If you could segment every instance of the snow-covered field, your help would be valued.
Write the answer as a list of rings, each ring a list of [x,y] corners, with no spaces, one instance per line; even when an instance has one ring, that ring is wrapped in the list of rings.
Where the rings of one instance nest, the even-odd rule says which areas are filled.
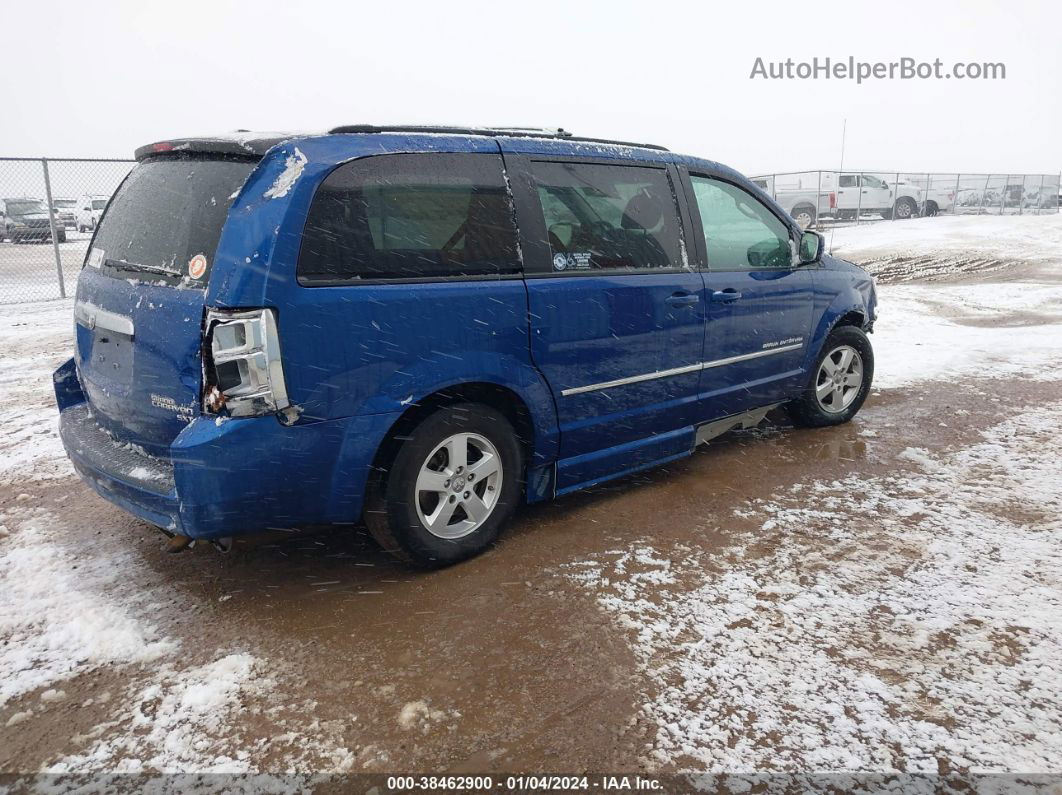
[[[703,516],[704,525],[753,525],[723,551],[655,536],[621,548],[558,562],[562,583],[590,597],[628,640],[637,664],[641,719],[655,727],[639,760],[662,771],[1062,771],[1062,393],[1053,390],[1062,370],[1062,218],[1046,216],[924,219],[835,230],[834,250],[852,260],[885,263],[903,260],[988,263],[975,279],[882,285],[876,335],[877,402],[896,394],[933,396],[943,405],[950,390],[1012,410],[957,444],[902,448],[878,474],[856,476],[846,472],[794,480],[768,499],[745,500],[729,516]],[[110,533],[116,512],[77,488],[58,441],[49,373],[70,354],[70,302],[0,306],[0,569],[0,747],[42,723],[71,720],[108,702],[107,719],[85,725],[39,768],[54,771],[348,771],[403,759],[345,741],[343,726],[317,717],[317,701],[283,701],[284,689],[305,677],[252,632],[192,649],[179,627],[205,618],[184,613],[171,573],[114,544],[75,549],[70,534]],[[87,674],[113,674],[115,681],[89,698],[77,695]],[[1020,396],[1022,386],[1047,384],[1055,398],[1030,406]],[[890,434],[890,425],[867,421],[860,432],[867,440]],[[962,427],[969,411],[957,408],[932,424]],[[393,711],[402,732],[401,715],[434,709],[415,699]],[[26,771],[0,749],[0,770]],[[420,734],[427,742],[436,730],[430,720]]]

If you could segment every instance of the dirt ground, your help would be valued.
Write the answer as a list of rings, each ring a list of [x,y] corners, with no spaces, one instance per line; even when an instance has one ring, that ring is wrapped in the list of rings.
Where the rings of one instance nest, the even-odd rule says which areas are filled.
[[[0,494],[0,517],[14,533],[14,519],[46,522],[54,560],[65,560],[67,582],[83,599],[118,603],[144,627],[148,641],[166,644],[156,659],[104,664],[73,661],[67,673],[0,702],[0,773],[109,770],[170,770],[519,772],[670,771],[706,767],[696,747],[659,756],[660,715],[647,708],[672,681],[652,672],[678,654],[688,638],[675,637],[672,649],[648,661],[632,640],[640,628],[626,626],[600,605],[604,588],[571,575],[586,561],[648,543],[656,556],[676,562],[667,589],[692,591],[733,564],[768,559],[793,540],[770,530],[755,509],[797,484],[836,484],[852,477],[868,481],[922,472],[912,448],[940,458],[979,443],[984,431],[1020,413],[1059,402],[1056,380],[967,377],[874,391],[856,420],[839,428],[795,430],[780,412],[762,427],[721,437],[682,462],[523,511],[493,549],[477,559],[440,572],[415,572],[381,554],[362,528],[336,528],[242,539],[228,555],[202,546],[177,555],[165,553],[162,535],[100,499],[70,474],[9,480]],[[849,528],[872,549],[877,535],[887,544],[882,517],[868,512]],[[766,747],[781,738],[748,722],[740,740]],[[978,281],[1006,278],[1006,270],[976,264]],[[1010,323],[1045,323],[1039,311],[1011,313]],[[881,769],[912,769],[898,747]],[[947,728],[928,699],[914,713]],[[914,529],[926,518],[915,511],[903,519]],[[220,697],[208,687],[212,677],[225,683]],[[1027,504],[1028,522],[1048,521]],[[17,635],[1,639],[10,650],[21,641]],[[70,603],[72,626],[83,604]],[[1057,315],[1047,328],[1058,335]]]

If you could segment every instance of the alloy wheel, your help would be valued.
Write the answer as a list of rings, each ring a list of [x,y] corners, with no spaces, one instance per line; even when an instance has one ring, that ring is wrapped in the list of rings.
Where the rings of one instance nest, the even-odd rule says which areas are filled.
[[[458,433],[447,438],[430,453],[420,468],[415,486],[415,499],[419,519],[430,533],[438,537],[451,540],[463,537],[477,530],[489,517],[500,497],[504,474],[501,457],[495,446],[482,435],[471,433]]]
[[[862,358],[856,349],[844,344],[834,349],[822,360],[816,378],[816,397],[821,409],[831,413],[839,413],[847,409],[859,394],[863,381],[863,365]]]

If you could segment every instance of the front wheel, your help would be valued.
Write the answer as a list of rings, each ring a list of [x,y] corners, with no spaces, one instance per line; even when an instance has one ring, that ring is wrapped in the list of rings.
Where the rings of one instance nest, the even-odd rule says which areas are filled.
[[[802,395],[788,405],[789,413],[795,424],[807,427],[819,427],[842,424],[851,420],[863,405],[872,384],[874,365],[873,349],[867,334],[855,326],[843,326],[833,330],[828,337],[812,370],[812,376]]]
[[[466,403],[440,409],[422,422],[402,444],[382,483],[371,484],[365,514],[366,525],[382,547],[397,557],[423,567],[446,566],[480,553],[495,540],[520,498],[523,479],[523,453],[513,427],[502,414],[486,405]]]

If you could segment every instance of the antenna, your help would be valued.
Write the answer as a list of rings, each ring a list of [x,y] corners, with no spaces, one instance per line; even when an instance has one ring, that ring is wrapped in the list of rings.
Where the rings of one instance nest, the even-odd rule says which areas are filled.
[[[839,171],[838,176],[838,187],[840,182],[841,174],[843,170],[846,136],[846,129],[847,121],[846,117],[843,121],[841,146]],[[833,244],[836,225],[832,225],[831,229],[829,252],[831,256],[833,253]]]

